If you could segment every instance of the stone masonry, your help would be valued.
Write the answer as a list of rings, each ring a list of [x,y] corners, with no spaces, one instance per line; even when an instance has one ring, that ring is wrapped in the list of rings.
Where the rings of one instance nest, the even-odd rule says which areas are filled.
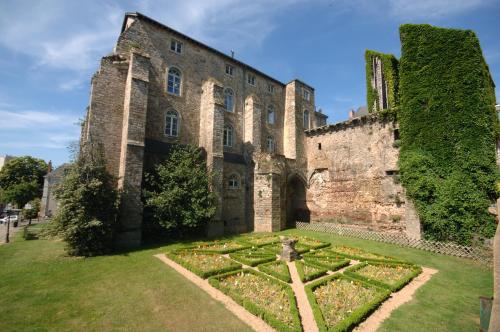
[[[139,13],[127,13],[113,53],[102,58],[99,70],[92,78],[90,102],[82,129],[81,143],[89,141],[103,145],[109,172],[117,178],[117,187],[123,191],[120,213],[120,232],[117,245],[136,246],[140,244],[142,218],[141,187],[144,171],[149,170],[177,144],[198,146],[206,152],[207,166],[218,172],[211,186],[218,198],[217,220],[221,231],[232,233],[252,231],[276,231],[292,225],[295,220],[327,220],[392,231],[419,233],[418,218],[411,228],[407,222],[415,217],[397,180],[397,148],[393,147],[396,124],[371,116],[335,125],[326,125],[326,115],[316,111],[314,88],[298,80],[285,84],[237,60]],[[175,72],[179,80],[178,90],[168,89],[169,72]],[[172,121],[166,113],[176,115],[175,131],[171,131]]]

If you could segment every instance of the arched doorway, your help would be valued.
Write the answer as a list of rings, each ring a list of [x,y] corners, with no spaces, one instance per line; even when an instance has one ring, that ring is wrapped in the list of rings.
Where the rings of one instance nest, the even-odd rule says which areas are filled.
[[[307,207],[306,196],[306,185],[304,181],[301,177],[295,174],[288,179],[287,186],[287,200],[286,198],[287,206],[287,227],[295,227],[296,221],[309,222],[310,220],[310,212]]]

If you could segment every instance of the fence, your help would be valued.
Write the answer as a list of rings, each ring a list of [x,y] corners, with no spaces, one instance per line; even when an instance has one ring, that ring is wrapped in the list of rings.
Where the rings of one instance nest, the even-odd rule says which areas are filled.
[[[343,225],[320,222],[311,223],[297,222],[295,228],[300,229],[338,234],[339,235],[353,237],[381,242],[390,243],[399,245],[447,255],[471,259],[487,265],[491,265],[493,260],[492,251],[485,248],[471,247],[456,244],[447,242],[439,242],[421,239],[416,239],[410,238],[403,234],[385,233],[354,228]]]

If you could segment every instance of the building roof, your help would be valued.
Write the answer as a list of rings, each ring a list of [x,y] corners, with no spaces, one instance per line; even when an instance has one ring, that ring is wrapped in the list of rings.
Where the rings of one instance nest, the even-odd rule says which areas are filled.
[[[284,87],[286,84],[268,75],[257,69],[234,58],[218,50],[196,40],[180,32],[157,21],[138,12],[126,12],[123,22],[121,32],[125,31],[127,18],[134,17],[144,21],[148,22],[161,28],[167,31],[199,46],[224,58],[228,61],[236,64],[246,69],[254,72]],[[314,88],[307,84],[297,79],[291,81],[298,81],[302,84],[306,86],[314,91]]]

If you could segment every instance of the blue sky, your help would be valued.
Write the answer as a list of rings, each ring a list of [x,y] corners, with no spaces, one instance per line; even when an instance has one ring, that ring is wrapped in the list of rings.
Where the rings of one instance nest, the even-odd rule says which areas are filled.
[[[1,0],[0,6],[0,154],[36,156],[60,165],[69,159],[68,146],[79,138],[78,120],[83,117],[88,102],[90,78],[97,69],[101,57],[111,52],[120,30],[125,11],[138,11],[224,52],[235,51],[235,57],[284,82],[298,77],[316,88],[316,102],[329,116],[329,122],[345,121],[349,109],[365,105],[364,50],[372,49],[400,56],[399,25],[405,23],[429,23],[438,26],[471,29],[477,33],[494,80],[500,87],[500,0],[275,0],[244,0],[116,1],[41,0],[37,1]]]

